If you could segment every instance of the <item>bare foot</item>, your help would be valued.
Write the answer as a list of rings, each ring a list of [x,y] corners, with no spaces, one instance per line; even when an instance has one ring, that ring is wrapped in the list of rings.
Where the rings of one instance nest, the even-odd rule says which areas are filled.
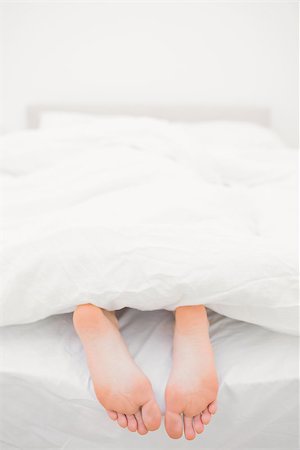
[[[176,319],[174,337],[173,364],[165,395],[166,401],[165,427],[168,434],[171,438],[177,439],[181,437],[184,429],[186,439],[190,440],[195,438],[196,434],[203,432],[204,426],[208,424],[212,416],[216,411],[216,400],[218,388],[218,382],[214,362],[214,358],[208,332],[208,322],[205,307],[201,306],[178,307],[174,315]]]
[[[73,318],[74,327],[82,342],[85,352],[96,395],[99,401],[107,411],[112,420],[117,420],[120,426],[134,432],[135,431],[142,435],[159,428],[161,420],[161,413],[153,393],[151,383],[134,362],[122,338],[118,328],[118,323],[114,313],[109,312],[90,304],[78,306],[74,313]]]

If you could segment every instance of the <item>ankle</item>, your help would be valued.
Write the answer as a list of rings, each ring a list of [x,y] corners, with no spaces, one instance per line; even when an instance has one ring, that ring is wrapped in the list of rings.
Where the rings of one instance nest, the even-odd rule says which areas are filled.
[[[109,312],[102,309],[92,304],[81,304],[83,305],[78,305],[76,309],[73,314],[73,322],[76,332],[85,331],[91,331],[96,330],[98,334],[100,331],[106,332],[107,328],[111,327],[111,323],[118,328],[118,323],[116,318],[113,312]]]
[[[209,325],[207,317],[206,308],[202,305],[198,305],[194,306],[186,306],[178,307],[175,311],[175,316],[176,330],[181,333],[188,334],[195,332],[199,333],[200,330],[205,332],[209,331],[208,330]]]

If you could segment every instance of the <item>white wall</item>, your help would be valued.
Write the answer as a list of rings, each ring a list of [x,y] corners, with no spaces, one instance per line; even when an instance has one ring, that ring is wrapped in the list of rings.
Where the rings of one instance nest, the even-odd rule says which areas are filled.
[[[5,131],[25,127],[25,109],[28,104],[42,103],[145,102],[188,102],[210,104],[269,106],[272,111],[273,126],[289,143],[297,144],[297,73],[298,45],[297,24],[298,20],[297,2],[197,2],[146,2],[104,2],[68,3],[64,2],[16,3],[12,2],[2,5],[4,20],[4,95],[3,102]]]

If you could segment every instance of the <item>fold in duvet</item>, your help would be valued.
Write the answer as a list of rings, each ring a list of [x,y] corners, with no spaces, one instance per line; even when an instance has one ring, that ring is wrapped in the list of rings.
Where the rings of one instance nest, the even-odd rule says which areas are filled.
[[[1,232],[3,239],[1,262],[1,325],[31,322],[55,314],[70,312],[79,304],[89,302],[110,310],[131,307],[142,310],[173,309],[181,305],[204,304],[219,313],[280,331],[295,334],[297,330],[297,267],[295,218],[296,210],[296,156],[294,152],[279,145],[257,145],[247,150],[220,143],[209,148],[183,127],[144,119],[132,126],[132,119],[128,119],[129,128],[103,129],[99,127],[23,132],[1,138],[1,187],[3,191]]]

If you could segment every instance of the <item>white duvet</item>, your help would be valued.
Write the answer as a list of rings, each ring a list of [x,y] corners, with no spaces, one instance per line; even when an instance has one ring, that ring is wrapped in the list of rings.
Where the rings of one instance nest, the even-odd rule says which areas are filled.
[[[22,132],[1,137],[1,179],[2,207],[1,232],[3,240],[1,259],[1,325],[31,322],[54,314],[70,312],[79,304],[89,302],[111,310],[127,306],[142,310],[173,309],[181,305],[203,304],[224,315],[292,334],[297,333],[297,306],[296,151],[283,147],[271,132],[253,125],[215,123],[190,126],[149,119],[120,118],[99,120],[93,123],[64,128]]]

